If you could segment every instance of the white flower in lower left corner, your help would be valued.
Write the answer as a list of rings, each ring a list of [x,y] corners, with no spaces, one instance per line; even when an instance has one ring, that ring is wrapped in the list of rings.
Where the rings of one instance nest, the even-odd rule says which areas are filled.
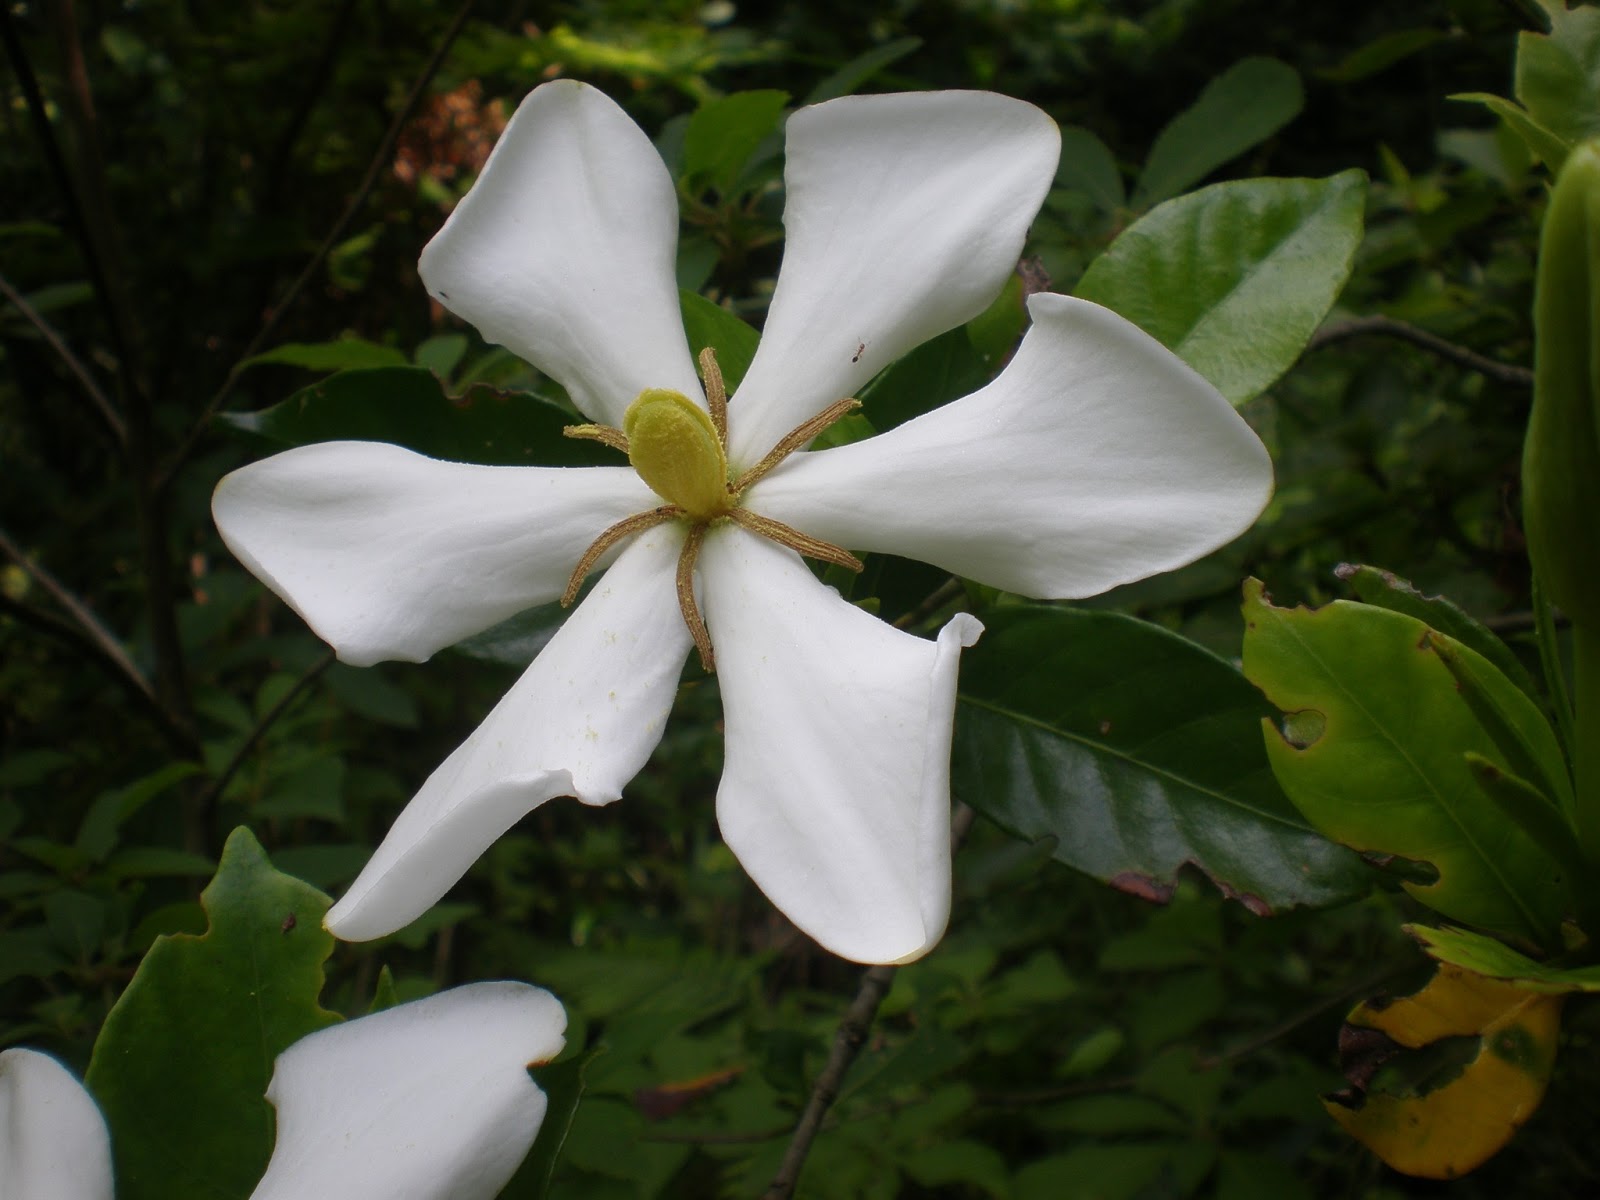
[[[468,985],[312,1033],[278,1056],[267,1096],[278,1112],[274,1155],[251,1200],[492,1200],[507,1184],[532,1145],[548,1104],[526,1067],[553,1059],[564,1048],[565,1012],[553,995],[524,983],[492,982]],[[64,1067],[47,1055],[24,1048],[0,1052],[0,1197],[30,1200],[110,1200],[113,1194],[110,1136],[91,1096]]]

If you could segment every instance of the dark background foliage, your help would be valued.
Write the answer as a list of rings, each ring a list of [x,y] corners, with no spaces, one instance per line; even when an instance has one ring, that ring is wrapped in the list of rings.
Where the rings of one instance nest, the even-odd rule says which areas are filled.
[[[1285,602],[1340,596],[1338,562],[1375,562],[1453,598],[1515,639],[1528,628],[1528,580],[1516,509],[1534,236],[1543,188],[1459,91],[1507,91],[1515,33],[1536,19],[1518,0],[1283,5],[1272,0],[948,0],[942,3],[583,3],[267,0],[226,4],[36,1],[9,6],[0,163],[0,537],[0,1043],[40,1045],[81,1069],[108,1008],[157,934],[199,927],[198,893],[231,826],[250,825],[281,868],[335,894],[353,875],[400,805],[513,679],[516,667],[453,651],[424,666],[331,666],[320,643],[229,557],[209,523],[208,497],[219,476],[269,447],[214,415],[262,410],[325,372],[249,358],[281,344],[356,336],[465,385],[528,385],[528,372],[428,303],[414,261],[523,93],[556,74],[601,85],[667,147],[700,99],[744,88],[782,88],[796,104],[844,64],[882,58],[865,90],[976,86],[1014,94],[1100,136],[1131,180],[1164,125],[1239,58],[1269,54],[1296,70],[1306,90],[1300,117],[1215,176],[1371,174],[1367,237],[1340,307],[1297,369],[1245,410],[1275,454],[1279,495],[1256,530],[1205,563],[1100,600],[1238,655],[1238,582],[1254,572]],[[1344,908],[1254,917],[1195,878],[1161,907],[1105,888],[980,821],[957,859],[958,907],[945,944],[901,975],[806,1176],[811,1196],[1391,1196],[1443,1191],[1390,1174],[1331,1127],[1314,1097],[1338,1084],[1333,1041],[1344,1009],[1369,991],[1413,985],[1427,968],[1398,928],[1410,903],[1389,885]],[[687,685],[662,747],[623,803],[594,812],[556,801],[518,825],[430,917],[389,940],[339,948],[331,967],[330,1006],[364,1010],[386,963],[404,996],[471,979],[514,977],[546,983],[569,1003],[575,1044],[603,1041],[553,1194],[590,1197],[753,1195],[768,1179],[858,971],[821,953],[769,907],[718,840],[711,808],[721,749],[714,685]],[[1594,1189],[1592,1017],[1575,1006],[1550,1100],[1510,1150],[1452,1192],[1564,1197]],[[746,204],[706,195],[686,211],[685,276],[757,323],[777,260],[777,197],[761,192]],[[1061,291],[1134,215],[1061,186],[1036,227],[1034,250]],[[1514,370],[1496,375],[1382,336],[1351,336],[1354,314],[1401,318]],[[942,582],[889,562],[863,586],[906,610]],[[118,416],[110,422],[40,326],[49,326]]]

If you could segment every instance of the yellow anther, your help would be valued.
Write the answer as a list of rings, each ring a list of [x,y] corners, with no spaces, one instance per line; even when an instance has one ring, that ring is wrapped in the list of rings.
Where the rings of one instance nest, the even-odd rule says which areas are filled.
[[[635,399],[624,414],[623,429],[627,439],[630,463],[648,486],[695,521],[708,521],[730,509],[733,500],[728,488],[726,456],[709,413],[679,392],[663,389],[647,389]]]

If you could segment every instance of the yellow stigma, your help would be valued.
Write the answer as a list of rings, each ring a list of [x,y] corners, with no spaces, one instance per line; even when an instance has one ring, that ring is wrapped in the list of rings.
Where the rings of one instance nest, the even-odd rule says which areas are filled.
[[[709,414],[681,393],[665,389],[645,389],[629,406],[622,421],[630,462],[641,478],[663,499],[677,506],[694,521],[707,521],[728,511],[734,502],[728,488],[728,468],[721,441]]]

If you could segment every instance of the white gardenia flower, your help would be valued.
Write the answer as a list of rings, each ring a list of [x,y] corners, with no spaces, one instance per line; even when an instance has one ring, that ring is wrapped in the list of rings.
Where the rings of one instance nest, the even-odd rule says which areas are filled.
[[[278,1056],[267,1096],[277,1111],[277,1133],[272,1159],[251,1200],[305,1200],[319,1196],[348,1200],[493,1200],[510,1180],[535,1140],[548,1103],[526,1068],[555,1058],[564,1046],[565,1013],[553,995],[524,983],[494,982],[467,985],[311,1033]],[[110,1141],[104,1120],[88,1091],[56,1060],[35,1050],[13,1049],[0,1053],[0,1196],[8,1200],[112,1200],[113,1181]]]
[[[910,961],[941,937],[950,907],[948,767],[959,651],[982,631],[974,617],[956,615],[932,642],[890,628],[820,583],[796,551],[848,565],[861,550],[910,555],[987,584],[1036,598],[1078,598],[1185,564],[1229,541],[1253,522],[1272,490],[1266,449],[1215,389],[1147,335],[1106,309],[1061,295],[1031,297],[1032,326],[1004,372],[983,390],[871,439],[818,452],[801,449],[883,365],[985,310],[1012,270],[1057,166],[1059,132],[1038,108],[993,93],[943,92],[844,98],[797,111],[786,124],[787,247],[759,349],[734,397],[724,405],[711,369],[703,390],[680,320],[674,273],[678,213],[672,178],[647,137],[602,92],[565,80],[540,86],[520,105],[475,186],[421,255],[421,276],[441,303],[554,378],[595,423],[586,433],[628,450],[630,467],[495,468],[436,461],[390,445],[344,441],[296,448],[231,474],[216,489],[214,516],[229,548],[353,665],[418,660],[523,610],[571,594],[584,571],[611,566],[485,722],[429,778],[325,924],[340,938],[366,940],[403,927],[440,898],[499,835],[548,798],[612,803],[658,744],[690,646],[714,661],[725,709],[726,757],[716,808],[723,837],[757,884],[802,929],[835,953],[864,962]]]

